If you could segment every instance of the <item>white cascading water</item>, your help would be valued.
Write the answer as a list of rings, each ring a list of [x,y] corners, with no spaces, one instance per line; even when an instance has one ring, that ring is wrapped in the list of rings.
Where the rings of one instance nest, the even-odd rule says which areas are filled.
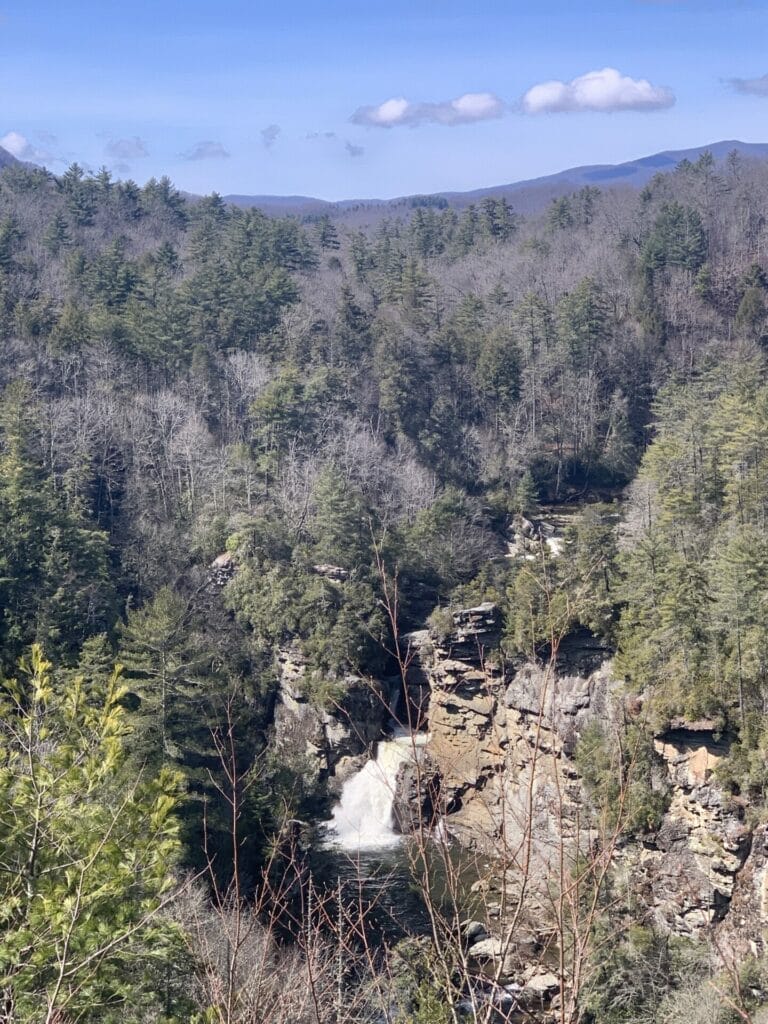
[[[375,759],[368,760],[361,770],[349,779],[343,786],[339,803],[334,807],[328,827],[329,840],[343,849],[353,851],[378,849],[396,845],[402,838],[393,829],[393,814],[396,782],[398,771],[403,764],[416,758],[418,748],[424,745],[428,738],[426,734],[413,734],[404,731],[396,733],[391,739],[378,743]]]

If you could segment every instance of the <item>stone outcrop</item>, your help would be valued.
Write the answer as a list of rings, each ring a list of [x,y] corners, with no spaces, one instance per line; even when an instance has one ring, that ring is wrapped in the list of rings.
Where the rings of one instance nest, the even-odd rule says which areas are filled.
[[[340,582],[348,579],[350,574],[347,569],[329,564],[317,564],[312,566],[312,571],[317,575],[323,576],[325,578]]]
[[[369,755],[372,744],[380,737],[389,714],[386,694],[382,686],[359,676],[347,675],[340,682],[338,698],[321,705],[311,699],[306,660],[297,644],[281,652],[278,658],[279,687],[274,714],[274,748],[313,785],[327,781],[329,792],[337,793],[345,780],[362,766]]]
[[[568,822],[579,788],[573,784],[577,773],[568,760],[575,748],[580,729],[596,718],[608,718],[610,673],[590,651],[593,670],[584,676],[567,674],[531,663],[516,667],[505,664],[499,650],[501,623],[498,609],[491,603],[453,613],[454,630],[444,637],[431,636],[421,641],[418,657],[422,673],[429,679],[429,751],[439,771],[447,826],[466,845],[492,848],[500,839],[509,846],[518,845],[534,814],[533,830],[540,856],[557,845],[552,823],[556,820],[574,833]]]
[[[397,833],[407,835],[418,831],[421,826],[430,828],[434,822],[439,807],[440,793],[440,775],[430,756],[422,749],[416,749],[416,760],[406,760],[400,767],[396,776],[393,810],[394,828]]]
[[[696,934],[703,928],[722,919],[728,911],[736,879],[749,851],[749,831],[743,823],[743,809],[721,788],[713,774],[718,763],[728,755],[732,738],[717,734],[714,723],[703,721],[687,723],[678,719],[654,740],[656,749],[666,764],[672,797],[660,827],[639,856],[639,885],[647,894],[656,924],[679,934]]]
[[[504,688],[504,671],[502,666],[493,660],[497,655],[501,625],[498,609],[490,603],[474,608],[452,613],[453,630],[443,637],[424,631],[409,637],[416,655],[410,675],[413,679],[426,680],[428,703],[422,710],[427,714],[431,736],[429,750],[441,773],[443,799],[457,823],[466,798],[483,790],[503,752],[493,731]]]
[[[237,566],[235,562],[234,557],[230,552],[224,552],[215,558],[209,567],[209,580],[213,586],[221,588],[225,586],[234,576],[237,570]]]
[[[428,684],[429,753],[440,776],[446,829],[466,845],[514,857],[530,834],[532,875],[546,879],[564,842],[590,851],[597,839],[585,825],[588,800],[574,756],[580,736],[592,722],[610,732],[620,719],[637,712],[641,702],[627,701],[605,650],[587,634],[570,638],[559,648],[557,664],[506,664],[499,650],[500,620],[496,607],[487,604],[453,613],[452,628],[443,634],[413,634],[417,660],[412,674]],[[675,720],[655,738],[657,785],[669,795],[666,810],[656,832],[620,842],[615,855],[617,876],[658,928],[690,937],[714,928],[726,946],[740,956],[762,949],[762,933],[768,926],[768,825],[751,832],[744,821],[744,807],[718,784],[715,769],[729,751],[732,737],[718,734],[716,722]],[[514,888],[514,870],[506,885]]]
[[[735,963],[742,963],[748,956],[763,957],[768,951],[768,823],[760,823],[750,836],[749,851],[740,870],[734,879],[728,912],[716,930],[716,937],[725,957]]]
[[[423,630],[406,637],[409,664],[407,687],[411,723],[428,726],[429,739],[417,762],[404,763],[397,774],[394,814],[396,830],[406,834],[441,815],[445,832],[488,857],[488,876],[473,887],[485,919],[466,940],[482,976],[501,965],[501,976],[521,989],[515,998],[531,1000],[538,985],[545,1003],[552,998],[552,984],[545,971],[527,978],[523,972],[551,945],[551,879],[556,878],[562,850],[571,864],[576,856],[601,856],[600,834],[590,823],[589,795],[581,779],[577,749],[585,730],[596,724],[608,735],[617,731],[626,719],[642,713],[642,699],[627,696],[604,647],[587,633],[566,638],[552,663],[506,662],[501,649],[502,624],[498,608],[489,603],[443,615],[440,629]],[[768,825],[748,826],[744,801],[730,795],[718,782],[717,767],[729,753],[734,737],[720,733],[717,721],[676,719],[655,736],[651,786],[666,797],[662,818],[653,832],[622,838],[611,852],[614,883],[626,905],[643,909],[646,921],[667,932],[693,937],[714,933],[718,949],[735,960],[764,952],[768,921]],[[402,689],[349,676],[342,680],[337,699],[320,704],[309,697],[312,680],[299,647],[291,647],[279,656],[280,683],[274,717],[274,746],[314,784],[338,794],[343,782],[363,765],[390,719],[391,697]],[[514,943],[499,941],[509,929],[505,915],[516,903],[524,877],[526,910],[517,920]],[[505,867],[497,868],[499,852],[507,859]]]

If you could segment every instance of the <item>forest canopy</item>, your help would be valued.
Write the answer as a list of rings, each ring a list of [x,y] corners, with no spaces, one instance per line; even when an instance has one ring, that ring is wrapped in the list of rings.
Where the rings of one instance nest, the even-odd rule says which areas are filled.
[[[342,697],[349,678],[393,675],[393,631],[421,628],[434,611],[492,599],[502,609],[505,656],[538,656],[559,632],[587,631],[617,655],[616,666],[657,723],[704,715],[738,738],[731,782],[763,797],[768,695],[768,261],[768,164],[704,158],[654,178],[641,192],[585,188],[524,219],[502,198],[489,197],[462,211],[424,197],[397,218],[366,226],[328,218],[277,218],[227,205],[218,195],[187,199],[165,178],[141,186],[73,165],[61,176],[23,165],[5,167],[0,177],[0,660],[6,731],[0,754],[0,816],[10,831],[0,842],[15,873],[0,926],[0,990],[15,959],[19,997],[121,1004],[121,991],[109,957],[80,985],[76,971],[52,979],[30,952],[31,944],[58,942],[53,904],[93,891],[93,916],[72,918],[71,942],[99,950],[101,901],[117,902],[133,940],[144,942],[144,915],[161,904],[175,869],[226,875],[238,853],[247,876],[267,859],[278,825],[312,798],[300,765],[283,763],[268,746],[278,653],[297,648],[306,660],[309,698],[321,707]],[[101,891],[98,878],[67,874],[67,850],[80,839],[65,810],[78,786],[96,794],[84,810],[104,836],[110,806],[146,888],[117,872]],[[51,809],[44,921],[32,914],[20,818],[34,803],[34,772],[49,773],[42,792]],[[545,550],[533,568],[509,556],[513,529],[551,507],[586,506],[556,558]],[[234,744],[233,778],[263,772],[240,809],[249,839],[236,852],[227,823],[222,735]],[[22,735],[39,762],[17,783]],[[152,917],[158,943],[171,952],[179,935]],[[386,580],[398,580],[397,620],[387,614]],[[149,970],[131,982],[149,1000],[158,976]],[[31,739],[43,725],[53,738],[42,755]],[[166,1004],[184,1000],[168,981]],[[159,843],[147,850],[147,821]]]

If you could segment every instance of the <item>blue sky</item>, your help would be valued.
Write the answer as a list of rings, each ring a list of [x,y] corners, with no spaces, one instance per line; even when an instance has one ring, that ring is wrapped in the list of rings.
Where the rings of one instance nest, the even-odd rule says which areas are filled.
[[[617,162],[664,149],[698,145],[726,138],[768,143],[768,0],[539,0],[412,1],[316,0],[187,2],[90,0],[0,0],[0,145],[60,172],[74,159],[94,170],[103,165],[138,181],[167,173],[180,188],[198,192],[317,195],[325,198],[380,197],[451,189],[462,190],[533,177],[583,163]]]

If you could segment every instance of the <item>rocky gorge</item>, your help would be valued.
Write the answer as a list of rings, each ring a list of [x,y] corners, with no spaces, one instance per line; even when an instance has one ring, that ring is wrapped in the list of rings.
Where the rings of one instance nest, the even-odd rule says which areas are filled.
[[[549,869],[562,844],[595,840],[585,823],[591,798],[583,785],[576,755],[579,739],[592,724],[609,733],[619,719],[642,714],[642,699],[627,693],[621,681],[614,676],[611,657],[592,638],[582,635],[567,639],[550,665],[504,665],[498,651],[499,621],[496,607],[489,604],[453,612],[454,630],[441,639],[424,633],[412,636],[418,669],[429,681],[429,752],[440,774],[448,829],[462,841],[493,848],[517,851],[528,833],[540,868]],[[666,807],[657,828],[617,840],[614,852],[617,874],[629,887],[628,898],[642,902],[654,926],[678,935],[696,936],[703,930],[713,931],[725,951],[737,956],[763,954],[768,914],[766,825],[750,826],[745,802],[729,793],[717,777],[717,766],[728,756],[733,737],[718,732],[717,722],[674,720],[654,736],[654,787],[666,791]]]
[[[614,672],[611,652],[585,631],[565,638],[549,662],[505,661],[501,646],[502,624],[499,609],[491,602],[451,612],[449,628],[421,630],[402,638],[405,686],[398,705],[392,703],[393,680],[375,685],[361,678],[347,679],[343,698],[321,710],[305,697],[302,677],[306,669],[297,653],[280,655],[281,684],[275,715],[275,744],[306,764],[313,777],[335,793],[365,763],[395,711],[420,728],[425,740],[418,761],[401,764],[393,795],[393,828],[404,833],[440,821],[440,834],[481,856],[485,869],[474,885],[474,919],[466,937],[467,955],[480,971],[545,1000],[555,997],[557,981],[540,950],[550,934],[554,887],[564,859],[573,864],[578,857],[607,858],[606,870],[622,913],[628,909],[662,933],[694,939],[707,936],[724,961],[763,955],[768,924],[768,826],[750,821],[749,808],[720,781],[717,770],[734,740],[713,721],[674,719],[654,732],[649,779],[662,811],[653,825],[628,832],[600,821],[580,761],[579,744],[591,729],[608,736],[643,714],[643,694],[631,694]]]

